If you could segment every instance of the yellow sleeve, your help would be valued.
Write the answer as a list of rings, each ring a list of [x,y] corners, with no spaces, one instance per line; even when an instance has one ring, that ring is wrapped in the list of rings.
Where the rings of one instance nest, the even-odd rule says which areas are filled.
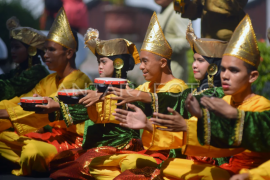
[[[197,118],[195,117],[191,117],[187,122],[187,131],[185,135],[185,138],[184,143],[182,149],[182,153],[186,155],[193,156],[197,156],[216,157],[226,157],[234,155],[244,151],[246,149],[240,148],[232,148],[226,149],[218,148],[212,147],[214,146],[206,145],[202,146],[199,142],[197,136]]]
[[[148,132],[150,131],[145,130],[143,131],[142,140],[143,144],[145,149],[154,150],[162,150],[177,149],[182,147],[183,143],[183,132],[169,132],[156,129],[156,125],[153,125],[153,133]]]
[[[249,173],[249,180],[269,180],[270,178],[270,161],[268,161],[258,167],[250,170],[246,169],[242,169],[240,172],[240,174],[247,173]]]
[[[31,111],[25,111],[16,103],[14,103],[9,101],[5,101],[4,103],[7,111],[10,117],[11,122],[13,126],[19,135],[23,135],[30,132],[34,131],[50,123],[49,119],[48,118],[48,114],[36,114],[35,112]],[[28,93],[27,93],[21,96],[26,97],[34,96],[32,95],[35,93],[37,93],[42,96],[55,96],[58,90],[56,86],[54,87],[48,87],[48,84],[52,84],[53,80],[56,84],[55,79],[54,77],[49,79],[44,78],[39,84],[37,84],[35,88]],[[82,72],[78,71],[66,77],[63,81],[59,86],[60,87],[64,87],[68,89],[74,88],[74,84],[78,87],[83,89],[84,87],[85,89],[85,83],[89,83],[91,82],[89,78],[84,74]]]

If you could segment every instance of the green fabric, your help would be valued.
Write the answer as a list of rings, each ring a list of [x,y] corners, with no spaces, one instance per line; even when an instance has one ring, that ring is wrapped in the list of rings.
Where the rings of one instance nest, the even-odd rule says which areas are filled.
[[[192,89],[190,88],[180,93],[171,93],[167,92],[163,93],[157,93],[158,98],[159,112],[159,113],[168,114],[167,107],[170,107],[180,113],[185,119],[189,119],[191,116],[191,114],[185,110],[185,101],[187,97],[191,92],[192,94]],[[193,96],[200,102],[200,99],[204,96],[210,96],[222,98],[224,94],[222,87],[215,87],[217,88],[212,88],[205,91],[201,94]],[[171,149],[170,152],[169,157],[174,158],[184,158],[185,156],[181,153],[181,149]],[[198,132],[203,135],[204,135],[204,132]]]
[[[123,146],[127,144],[130,140],[134,138],[139,139],[140,135],[138,130],[134,130],[122,127],[120,125],[111,123],[105,124],[96,124],[92,121],[90,120],[87,112],[87,108],[84,105],[80,104],[77,104],[73,105],[68,105],[68,109],[71,116],[74,124],[85,122],[85,127],[84,132],[83,143],[82,147],[85,149],[88,149],[101,146],[110,146],[114,147]],[[95,85],[91,85],[86,89],[92,90],[96,90]],[[129,84],[130,87],[134,87],[130,82]]]
[[[16,96],[19,96],[32,90],[40,80],[47,76],[49,73],[45,67],[41,65],[35,65],[28,69],[21,72],[21,70],[17,68],[13,70],[12,69],[9,73],[0,75],[0,101],[7,99],[5,100],[7,100],[11,99]]]
[[[85,128],[83,142],[83,146],[81,146],[85,149],[89,149],[94,147],[105,146],[113,146],[111,147],[123,146],[127,144],[131,139],[136,138],[134,139],[139,139],[139,131],[122,127],[120,125],[111,123],[103,124],[94,124],[91,120],[87,120],[86,122],[85,120]]]
[[[85,121],[89,119],[87,111],[87,109],[84,105],[80,104],[78,104],[70,105],[69,103],[68,108],[69,112],[73,120],[73,124],[77,124]]]
[[[218,165],[219,166],[226,163],[229,163],[230,157],[223,157],[219,158],[213,158],[216,162],[215,161],[215,165]]]
[[[233,133],[236,125],[236,121],[234,120],[226,120],[226,119],[219,116],[217,116],[212,112],[208,112],[210,113],[211,125],[211,144],[212,144],[217,147],[220,147],[227,148],[229,144],[233,144],[234,140],[234,138]],[[202,146],[203,144],[204,146],[204,137],[205,133],[204,124],[204,118],[200,118],[202,119],[198,119],[197,128],[197,132],[198,140]],[[212,139],[212,135],[219,138]]]
[[[240,147],[253,151],[258,152],[270,152],[270,120],[269,115],[270,117],[270,111],[256,112],[250,112],[246,111],[245,114],[243,133],[242,137],[242,141]],[[233,145],[235,134],[236,120],[222,118],[218,116],[213,113],[210,113],[211,119],[211,140],[210,145],[220,148],[230,148],[234,147]],[[203,145],[203,138],[198,135],[199,142]],[[203,126],[199,126],[197,127],[204,131]],[[203,121],[201,118],[199,121]]]
[[[52,132],[52,127],[49,125],[47,125],[43,127],[44,132]]]

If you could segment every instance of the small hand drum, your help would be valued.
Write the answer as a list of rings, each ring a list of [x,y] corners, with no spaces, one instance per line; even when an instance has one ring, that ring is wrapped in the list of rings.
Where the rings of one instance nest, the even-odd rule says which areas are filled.
[[[96,85],[96,87],[99,92],[103,92],[103,93],[107,91],[107,89],[109,86],[114,87],[120,88],[121,89],[125,89],[126,87],[127,80],[126,79],[116,78],[95,78],[94,82]]]
[[[84,89],[66,89],[64,90],[58,91],[58,99],[64,103],[67,104],[78,104],[79,100],[85,96],[86,94],[86,90]],[[80,95],[78,95],[76,94],[80,92],[84,93]]]
[[[28,111],[32,111],[39,112],[43,110],[42,108],[36,107],[34,106],[39,105],[45,105],[49,102],[47,100],[42,97],[24,97],[20,99],[21,107],[24,109],[22,110]]]

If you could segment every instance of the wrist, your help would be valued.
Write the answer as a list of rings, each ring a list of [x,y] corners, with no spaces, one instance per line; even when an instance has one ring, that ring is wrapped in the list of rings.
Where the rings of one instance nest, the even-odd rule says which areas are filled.
[[[144,129],[152,133],[153,131],[153,127],[152,122],[151,124],[149,120],[147,120],[147,123],[145,128]]]
[[[229,118],[230,119],[237,119],[238,117],[238,112],[237,108],[233,108],[233,106],[230,110],[228,119]]]
[[[202,118],[203,114],[202,109],[200,109],[199,113],[197,118]]]
[[[143,102],[144,98],[144,92],[140,92],[137,90],[133,90],[133,91],[132,95],[135,100],[133,101],[139,101]]]

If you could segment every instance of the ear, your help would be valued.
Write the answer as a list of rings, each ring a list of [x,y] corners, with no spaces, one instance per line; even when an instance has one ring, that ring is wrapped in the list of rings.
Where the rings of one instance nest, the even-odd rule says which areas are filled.
[[[256,69],[256,71],[252,71],[250,74],[249,78],[249,82],[252,83],[256,81],[259,75],[259,73]]]
[[[67,59],[71,59],[73,56],[75,52],[76,54],[75,50],[71,49],[67,49],[66,51]]]
[[[167,60],[165,58],[161,58],[160,60],[161,68],[165,68],[167,65]]]

